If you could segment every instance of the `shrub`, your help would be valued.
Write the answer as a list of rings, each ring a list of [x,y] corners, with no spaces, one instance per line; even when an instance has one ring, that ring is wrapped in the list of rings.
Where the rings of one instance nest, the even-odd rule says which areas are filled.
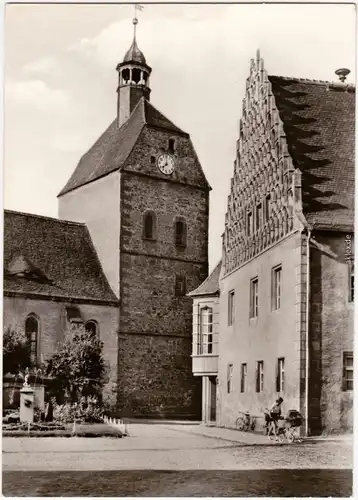
[[[93,395],[100,399],[105,380],[106,372],[105,363],[103,357],[103,345],[101,341],[83,327],[80,327],[73,332],[71,331],[66,334],[64,342],[60,346],[58,351],[48,362],[46,372],[52,379],[52,393],[56,395],[57,402],[60,402],[63,396],[70,402],[78,401],[83,396]]]
[[[86,397],[82,396],[79,402],[71,403],[65,403],[61,405],[56,403],[55,399],[53,399],[53,403],[54,411],[53,410],[54,421],[62,424],[75,422],[82,423],[98,423],[103,422],[103,408],[95,397]]]

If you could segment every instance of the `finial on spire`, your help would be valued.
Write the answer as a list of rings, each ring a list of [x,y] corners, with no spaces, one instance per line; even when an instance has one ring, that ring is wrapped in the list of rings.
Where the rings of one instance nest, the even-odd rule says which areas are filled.
[[[134,28],[134,40],[136,40],[136,27],[138,23],[137,13],[138,9],[139,11],[143,10],[143,6],[139,5],[140,4],[135,4],[134,7],[134,17],[132,21]]]

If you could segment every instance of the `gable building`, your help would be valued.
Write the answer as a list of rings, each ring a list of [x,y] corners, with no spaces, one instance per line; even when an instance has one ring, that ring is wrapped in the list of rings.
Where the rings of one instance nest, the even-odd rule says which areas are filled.
[[[292,409],[299,410],[305,418],[305,433],[338,432],[353,429],[353,320],[354,298],[354,164],[355,88],[351,85],[273,76],[267,73],[259,54],[251,63],[243,107],[222,243],[222,262],[220,276],[214,271],[212,287],[219,298],[218,343],[216,352],[207,352],[205,358],[218,357],[216,397],[210,396],[202,408],[215,403],[217,424],[233,427],[240,411],[259,416],[281,395],[285,414]],[[202,294],[201,287],[194,291],[193,358],[193,375],[206,376],[197,371],[197,339],[207,328],[197,304],[197,295]],[[206,302],[211,295],[206,293],[203,297]],[[199,308],[207,306],[200,302]]]

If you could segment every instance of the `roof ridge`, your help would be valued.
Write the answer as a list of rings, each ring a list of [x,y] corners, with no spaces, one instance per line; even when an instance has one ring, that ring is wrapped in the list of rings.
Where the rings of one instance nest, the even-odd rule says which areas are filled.
[[[80,222],[67,220],[43,215],[30,213],[19,211],[8,209],[4,209],[4,213],[15,214],[19,215],[30,216],[35,218],[39,218],[59,222],[64,224],[75,225],[83,226],[87,227],[85,222]]]
[[[335,88],[339,88],[344,90],[348,88],[349,89],[355,89],[355,84],[353,83],[347,83],[331,81],[305,78],[293,77],[277,75],[273,75],[269,74],[268,77],[277,78],[284,80],[294,81],[300,83],[306,84],[321,85],[329,86]]]

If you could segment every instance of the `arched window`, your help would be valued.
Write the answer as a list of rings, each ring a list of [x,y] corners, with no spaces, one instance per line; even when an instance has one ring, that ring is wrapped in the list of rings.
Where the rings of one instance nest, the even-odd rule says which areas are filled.
[[[85,327],[86,331],[90,333],[92,336],[97,337],[98,335],[98,326],[97,322],[93,320],[90,320],[86,322]]]
[[[138,84],[141,80],[141,70],[136,68],[133,68],[132,73],[132,79],[134,83]]]
[[[39,321],[33,314],[27,317],[25,324],[25,332],[28,344],[29,350],[29,359],[32,364],[36,364],[38,355],[38,345],[39,325]]]
[[[168,147],[169,151],[169,152],[174,153],[175,147],[175,140],[173,139],[169,139],[169,144],[168,142],[169,149]]]
[[[155,214],[152,212],[147,212],[144,214],[143,223],[143,238],[146,239],[153,240],[155,239],[156,225]]]
[[[176,246],[180,247],[184,247],[186,246],[187,234],[187,228],[186,223],[184,219],[177,219],[175,222],[175,242]]]

